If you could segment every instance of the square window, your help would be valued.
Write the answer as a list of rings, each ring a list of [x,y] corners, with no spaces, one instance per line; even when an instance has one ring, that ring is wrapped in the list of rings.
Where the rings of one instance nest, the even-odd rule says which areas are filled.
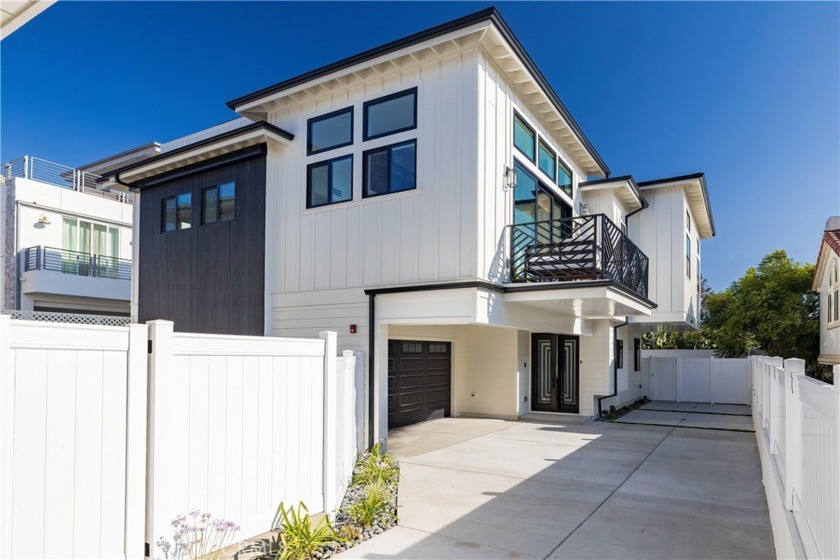
[[[416,140],[370,150],[364,153],[364,178],[363,197],[369,197],[415,189],[416,185]]]
[[[353,144],[353,107],[347,108],[307,120],[307,155],[310,155]]]
[[[556,156],[552,149],[542,141],[539,142],[538,165],[540,170],[553,180],[555,180],[557,167]]]
[[[514,114],[514,146],[531,161],[535,161],[536,134],[532,128],[526,124],[524,120],[517,114]]]
[[[364,141],[416,128],[417,124],[417,88],[401,92],[364,103]]]
[[[352,155],[349,155],[309,165],[307,169],[307,208],[312,208],[352,200]]]

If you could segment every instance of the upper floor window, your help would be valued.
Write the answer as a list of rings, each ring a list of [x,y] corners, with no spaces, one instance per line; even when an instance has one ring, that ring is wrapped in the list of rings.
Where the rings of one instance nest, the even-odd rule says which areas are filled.
[[[409,190],[416,189],[416,140],[386,146],[364,152],[363,159],[363,197],[370,197]]]
[[[62,224],[62,249],[76,253],[83,253],[89,255],[94,255],[119,258],[119,246],[120,228],[78,219],[71,217],[63,217]]]
[[[537,242],[546,243],[559,238],[567,237],[571,232],[572,224],[563,222],[559,223],[544,223],[570,218],[572,214],[572,209],[553,194],[547,186],[541,184],[536,177],[526,170],[518,161],[513,164],[517,180],[514,195],[514,224],[531,224],[535,222],[544,222],[539,226],[534,228],[533,234]]]
[[[525,123],[525,122],[518,114],[514,114],[514,146],[531,161],[535,161],[536,135],[533,129]]]
[[[183,193],[176,196],[167,197],[162,199],[162,232],[170,232],[178,230],[187,229],[191,227],[191,193]]]
[[[347,108],[317,117],[312,118],[307,121],[307,155],[315,154],[329,150],[353,144],[353,107]]]
[[[572,173],[568,167],[560,160],[558,158],[558,168],[557,185],[571,198],[573,195],[573,188]]]
[[[353,155],[348,155],[312,164],[307,166],[307,208],[311,208],[352,200]]]
[[[548,177],[554,181],[556,177],[557,160],[556,155],[552,149],[544,142],[541,139],[539,143],[538,164],[539,169]]]
[[[836,263],[832,263],[829,275],[829,281],[827,293],[827,312],[826,314],[827,322],[831,328],[840,327],[840,272],[838,272],[838,267]]]
[[[686,210],[686,231],[690,233],[691,227],[691,219],[690,214],[688,210]]]
[[[364,103],[364,141],[417,128],[417,88],[397,93]]]
[[[685,262],[686,268],[685,272],[687,277],[690,279],[691,277],[691,238],[687,233],[685,238],[686,242],[685,244],[686,254],[686,260]]]
[[[228,182],[220,185],[209,187],[202,190],[202,204],[203,224],[209,224],[224,221],[229,221],[235,218],[235,182]]]

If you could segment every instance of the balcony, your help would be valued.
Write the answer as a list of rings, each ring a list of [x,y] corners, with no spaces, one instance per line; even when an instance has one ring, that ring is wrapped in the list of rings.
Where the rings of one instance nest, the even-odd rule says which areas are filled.
[[[130,300],[131,260],[48,247],[34,246],[25,249],[22,253],[22,276],[21,289],[24,294],[51,294],[113,300]]]
[[[648,295],[648,280],[649,258],[608,218],[602,214],[507,226],[510,230],[511,255],[510,262],[510,278],[513,283],[583,281],[604,280],[613,282],[646,299]]]
[[[8,181],[14,178],[28,179],[62,188],[76,191],[95,196],[128,204],[133,204],[134,196],[130,193],[117,192],[102,187],[96,182],[101,176],[31,156],[22,156],[3,165],[2,172],[2,180]]]

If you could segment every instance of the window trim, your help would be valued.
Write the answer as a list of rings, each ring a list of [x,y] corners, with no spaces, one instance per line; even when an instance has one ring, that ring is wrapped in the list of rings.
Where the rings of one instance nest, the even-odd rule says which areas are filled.
[[[306,166],[306,209],[320,208],[326,206],[343,203],[352,202],[354,198],[354,153],[344,155],[311,163]],[[328,195],[331,199],[331,194],[333,174],[332,164],[334,162],[350,159],[350,198],[346,200],[334,201],[329,201],[324,203],[311,205],[311,191],[312,187],[310,169],[316,166],[327,165],[328,173]]]
[[[536,153],[538,149],[539,139],[535,127],[534,129],[516,109],[512,112],[514,113],[512,123],[512,144],[515,150],[519,152],[530,162],[536,165]],[[534,139],[534,153],[529,155],[516,145],[515,134],[515,127],[517,119],[522,123],[524,127],[532,132]]]
[[[418,189],[417,172],[417,163],[418,157],[417,138],[412,139],[369,149],[364,151],[362,155],[362,199],[374,198],[378,197],[407,192]],[[391,153],[394,148],[405,146],[410,144],[414,144],[414,161],[415,177],[414,186],[410,189],[405,189],[398,191],[392,191],[390,183],[391,179],[390,175]],[[389,173],[388,176],[388,191],[376,194],[368,194],[366,182],[368,167],[368,155],[372,152],[377,152],[387,150],[388,154]]]
[[[306,155],[309,156],[323,153],[351,145],[354,143],[354,128],[355,122],[354,105],[342,109],[336,110],[326,114],[310,118],[307,122]],[[312,125],[324,120],[344,114],[345,113],[350,113],[350,140],[344,143],[316,150],[312,149],[311,139],[312,137]]]
[[[367,141],[392,135],[411,130],[417,129],[418,125],[418,87],[416,86],[411,88],[383,96],[363,103],[363,141]],[[413,94],[414,95],[413,112],[413,125],[374,135],[368,135],[368,120],[369,122],[368,111],[369,107],[373,106],[398,98]]]

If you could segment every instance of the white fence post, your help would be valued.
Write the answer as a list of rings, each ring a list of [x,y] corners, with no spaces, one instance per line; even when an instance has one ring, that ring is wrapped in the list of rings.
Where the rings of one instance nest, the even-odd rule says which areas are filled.
[[[784,387],[786,435],[784,486],[784,500],[785,508],[789,511],[793,511],[793,493],[800,483],[801,469],[801,443],[802,431],[801,402],[799,398],[797,382],[794,376],[799,375],[804,375],[805,363],[802,359],[789,359],[784,361],[784,374],[785,378]]]
[[[365,400],[366,396],[365,383],[365,370],[366,366],[365,353],[357,350],[354,354],[356,359],[354,372],[355,404],[356,452],[358,453],[366,448],[365,435],[365,421],[366,415]]]
[[[146,514],[146,464],[147,440],[148,326],[132,323],[129,327],[129,343],[127,359],[127,376],[126,482],[125,552],[127,560],[145,558]]]
[[[168,387],[172,376],[173,344],[174,323],[170,321],[155,320],[148,322],[148,401],[146,479],[146,544],[150,549],[150,557],[154,558],[157,539],[163,535],[155,534],[155,502],[164,502],[169,492],[164,483],[170,477],[160,476],[156,482],[156,474],[169,472],[169,449],[170,431],[174,427],[161,416],[169,412],[168,400],[171,396]]]
[[[321,331],[318,336],[325,341],[324,370],[324,436],[323,443],[324,447],[323,458],[323,489],[324,509],[325,513],[332,513],[335,509],[334,505],[336,491],[337,461],[337,432],[338,428],[337,415],[338,406],[337,393],[337,333],[329,331]]]
[[[681,390],[682,384],[681,380],[682,374],[682,361],[678,358],[674,358],[675,364],[675,402],[681,402]]]
[[[710,404],[715,404],[716,400],[716,379],[717,375],[715,358],[713,357],[709,357],[710,385]]]
[[[11,558],[12,514],[12,505],[13,463],[12,463],[15,405],[14,392],[14,380],[12,368],[12,356],[10,348],[10,315],[0,315],[0,558]]]

